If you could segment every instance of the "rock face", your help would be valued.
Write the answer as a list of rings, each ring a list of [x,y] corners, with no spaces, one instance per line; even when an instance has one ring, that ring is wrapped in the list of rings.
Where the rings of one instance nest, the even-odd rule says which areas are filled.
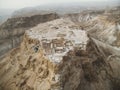
[[[84,11],[78,14],[74,14],[68,15],[72,21],[73,21],[78,25],[79,25],[80,28],[87,31],[91,36],[105,43],[116,47],[120,47],[120,38],[119,40],[120,36],[119,38],[120,34],[120,11],[119,6],[118,8],[109,10],[110,11],[105,10],[99,11]]]
[[[30,16],[26,17],[22,16],[24,17],[20,16],[22,17],[11,18],[9,19],[3,24],[1,26],[2,29],[11,29],[24,27],[22,28],[31,27],[32,27],[40,23],[43,23],[48,21],[53,20],[59,17],[58,16],[56,13],[49,13],[51,12],[47,13],[35,15]]]
[[[34,26],[35,26],[40,23],[42,23],[53,20],[59,18],[59,16],[55,13],[46,13],[39,15],[35,15],[27,17],[23,17],[11,18],[9,19],[4,23],[0,26],[0,56],[2,55],[11,49],[15,47],[20,44],[20,43],[22,39],[23,33],[24,35],[25,30],[29,29]]]
[[[115,48],[109,45],[104,44],[104,43],[93,38],[88,35],[87,35],[86,31],[80,30],[78,26],[74,23],[68,19],[58,19],[53,21],[42,24],[37,25],[37,26],[26,31],[24,37],[23,41],[20,46],[14,49],[10,52],[8,53],[4,59],[0,61],[0,90],[119,90],[120,88],[120,74],[119,70],[120,66],[120,50],[119,48]]]
[[[103,15],[95,17],[93,20],[92,19],[90,24],[90,20],[88,25],[91,25],[87,27],[91,27],[93,25],[93,27],[88,29],[88,32],[94,37],[103,42],[113,46],[120,47],[120,42],[119,37],[120,39],[119,35],[120,37],[120,26],[119,22],[115,21],[116,20],[110,21],[107,19],[111,17],[106,15]],[[92,24],[94,23],[94,25]]]

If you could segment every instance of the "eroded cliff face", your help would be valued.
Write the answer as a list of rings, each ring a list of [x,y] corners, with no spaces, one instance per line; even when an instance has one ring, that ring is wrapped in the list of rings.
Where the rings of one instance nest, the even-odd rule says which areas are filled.
[[[4,54],[13,48],[19,45],[22,39],[22,37],[25,31],[35,26],[40,23],[42,23],[53,20],[59,18],[59,16],[55,13],[43,13],[45,14],[36,15],[25,17],[21,17],[11,18],[9,19],[4,23],[0,26],[0,56]]]
[[[68,19],[58,19],[53,21],[42,24],[40,24],[36,27],[32,28],[25,33],[23,41],[19,47],[14,49],[8,53],[4,59],[0,61],[0,90],[119,90],[120,88],[120,74],[119,70],[120,66],[120,50],[109,45],[104,44],[104,43],[93,38],[88,35],[87,35],[86,31],[80,30],[76,24],[72,22]]]
[[[120,10],[119,8],[114,9],[112,11],[112,9],[108,11],[108,10],[95,11],[93,10],[94,11],[90,10],[92,11],[87,10],[89,11],[84,11],[78,14],[73,14],[67,16],[78,25],[79,25],[80,28],[87,31],[91,36],[105,43],[116,47],[120,47],[120,42],[119,37],[120,39],[119,35],[120,36]]]
[[[92,23],[89,22],[89,25],[93,25],[93,27],[88,29],[88,32],[95,38],[105,43],[113,46],[120,47],[120,41],[119,40],[120,36],[119,38],[120,34],[120,26],[119,22],[115,21],[116,20],[110,21],[107,19],[111,17],[104,15],[101,16],[99,16],[95,18],[92,20],[91,21]],[[94,23],[95,23],[95,25],[91,24]]]

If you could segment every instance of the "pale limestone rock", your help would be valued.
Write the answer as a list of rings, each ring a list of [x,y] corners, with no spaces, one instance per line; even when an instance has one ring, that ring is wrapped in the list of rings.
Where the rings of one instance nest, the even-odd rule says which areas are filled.
[[[25,34],[25,31],[39,24],[40,23],[45,23],[45,22],[53,20],[59,18],[59,17],[56,13],[52,12],[50,12],[41,14],[40,13],[36,15],[37,14],[30,15],[32,16],[28,16],[22,15],[24,16],[10,18],[5,22],[1,25],[0,26],[0,57],[10,50],[18,46],[18,44],[19,46],[23,38],[24,32]]]
[[[118,72],[117,71],[120,66],[119,62],[114,61],[117,60],[119,61],[119,49],[113,48],[109,45],[107,45],[93,38],[89,37],[88,36],[86,32],[78,29],[78,28],[73,22],[68,19],[58,19],[53,21],[42,24],[40,24],[36,27],[32,28],[25,33],[23,41],[19,47],[9,52],[4,59],[0,61],[0,90],[116,90],[114,89],[119,90],[119,86],[120,82],[119,79],[120,73]],[[109,59],[107,58],[114,53],[116,56]],[[110,52],[105,52],[108,48]]]

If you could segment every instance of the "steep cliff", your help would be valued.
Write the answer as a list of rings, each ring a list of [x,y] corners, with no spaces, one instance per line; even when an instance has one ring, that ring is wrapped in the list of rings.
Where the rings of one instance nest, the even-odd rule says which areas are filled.
[[[55,13],[45,13],[43,14],[36,15],[25,17],[9,18],[7,21],[0,26],[0,56],[2,55],[11,49],[15,47],[20,44],[20,43],[22,39],[23,33],[24,35],[25,30],[30,29],[30,28],[35,26],[40,23],[42,23],[53,20],[59,18],[59,16]]]
[[[79,27],[68,19],[58,19],[53,21],[42,24],[37,25],[37,26],[26,31],[24,37],[23,41],[20,46],[14,49],[8,53],[4,59],[0,61],[0,90],[119,90],[120,88],[120,70],[119,72],[120,64],[120,50],[119,48],[115,48],[102,42],[95,39],[87,35],[86,31],[80,30]]]
[[[110,9],[109,11],[107,10],[96,11],[92,10],[88,11],[90,10],[82,11],[84,12],[73,14],[67,16],[78,25],[79,25],[80,28],[87,31],[91,36],[105,43],[116,47],[120,47],[120,38],[119,40],[120,36],[120,11],[119,7],[116,7],[116,9]]]
[[[105,43],[109,44],[113,46],[120,47],[120,39],[119,41],[120,35],[120,25],[119,21],[120,21],[119,19],[119,14],[115,14],[118,15],[118,17],[113,16],[115,15],[112,16],[113,18],[111,18],[111,14],[109,15],[108,15],[104,14],[106,15],[100,15],[87,22],[88,27],[87,25],[86,29],[88,32],[89,33],[95,38]],[[114,17],[116,19],[113,19]]]

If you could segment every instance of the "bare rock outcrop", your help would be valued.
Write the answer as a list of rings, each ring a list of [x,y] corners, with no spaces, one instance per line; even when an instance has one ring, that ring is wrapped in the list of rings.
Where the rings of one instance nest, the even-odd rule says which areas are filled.
[[[24,38],[23,41],[19,47],[14,49],[8,53],[4,59],[0,61],[0,90],[119,90],[120,88],[120,74],[119,70],[120,66],[120,56],[119,54],[120,50],[112,47],[87,35],[86,31],[81,30],[72,22],[68,19],[58,19],[53,21],[42,24],[40,24],[33,28],[25,32]],[[112,51],[111,52],[107,52],[108,46],[109,47],[108,51]]]
[[[119,7],[114,8],[116,9],[104,10],[96,10],[98,11],[92,10],[87,10],[80,13],[79,13],[68,15],[70,19],[76,23],[78,25],[79,25],[80,28],[86,31],[93,37],[107,44],[111,45],[115,47],[120,47],[120,38],[119,40],[120,36],[120,11]]]
[[[40,23],[42,23],[53,20],[59,18],[59,16],[55,13],[49,13],[51,12],[47,13],[36,15],[25,17],[23,16],[14,18],[10,18],[0,26],[0,56],[5,54],[7,52],[13,48],[17,46],[21,43],[22,37],[25,31],[35,26]]]
[[[97,16],[97,17],[90,21],[89,22],[88,26],[89,25],[90,25],[88,29],[87,29],[90,34],[95,38],[103,42],[116,47],[120,47],[120,39],[119,41],[120,35],[120,26],[119,22],[115,21],[116,20],[110,21],[107,19],[110,18],[109,16],[105,15],[100,15],[102,16]]]

